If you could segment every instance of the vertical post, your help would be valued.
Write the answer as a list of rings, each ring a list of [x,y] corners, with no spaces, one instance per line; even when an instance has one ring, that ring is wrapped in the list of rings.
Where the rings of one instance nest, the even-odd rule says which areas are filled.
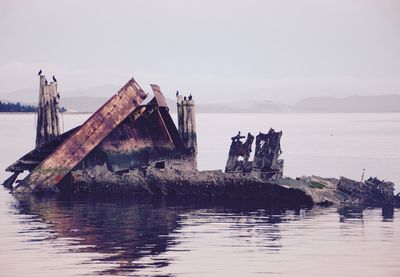
[[[50,104],[51,102],[50,108],[51,106],[51,132],[53,136],[53,138],[59,135],[60,135],[60,131],[59,112],[60,112],[59,107],[59,96],[57,90],[57,83],[55,82],[51,82],[49,86]]]
[[[57,91],[57,83],[53,82],[48,85],[46,79],[44,75],[40,75],[39,94],[37,117],[36,145],[36,148],[50,141],[56,137],[60,134],[59,113],[59,109],[58,105],[59,101],[59,97]]]
[[[178,130],[181,138],[186,148],[197,154],[197,140],[195,118],[195,105],[194,101],[191,96],[189,99],[183,98],[180,94],[177,97],[177,103],[178,125]]]
[[[195,104],[193,99],[188,99],[190,100],[187,100],[184,107],[186,108],[186,116],[185,121],[186,119],[185,126],[186,124],[187,142],[187,148],[192,149],[196,152],[197,152],[197,141],[195,115]]]
[[[183,142],[184,126],[184,122],[183,118],[184,114],[183,109],[183,103],[184,99],[182,95],[177,95],[177,107],[178,125],[178,131],[180,136]],[[185,146],[186,148],[186,143]]]

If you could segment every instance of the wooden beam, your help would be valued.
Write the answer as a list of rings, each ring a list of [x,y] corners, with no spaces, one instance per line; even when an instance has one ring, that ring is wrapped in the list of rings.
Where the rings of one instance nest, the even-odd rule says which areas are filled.
[[[4,181],[2,185],[7,188],[10,189],[14,188],[13,187],[13,184],[17,178],[18,176],[21,172],[17,172],[19,171],[15,172],[8,178]]]

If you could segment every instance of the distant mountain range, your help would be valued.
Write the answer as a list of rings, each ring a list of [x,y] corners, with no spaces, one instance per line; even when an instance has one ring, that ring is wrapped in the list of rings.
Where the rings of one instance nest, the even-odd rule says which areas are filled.
[[[400,95],[380,95],[378,96],[352,96],[344,98],[324,97],[313,97],[304,99],[300,101],[293,106],[296,112],[317,112],[350,113],[364,113],[368,112],[372,113],[391,112],[400,112]]]
[[[327,97],[310,97],[302,100],[293,105],[280,104],[270,101],[252,101],[232,103],[196,104],[196,111],[200,113],[288,113],[292,112],[331,113],[373,113],[400,112],[400,94],[398,95],[360,96],[351,96],[343,98]],[[64,92],[60,91],[61,95],[61,105],[71,112],[94,112],[103,104],[118,90],[118,86],[109,85]],[[0,99],[1,101],[20,102],[26,104],[35,104],[37,101],[37,93],[35,89],[21,89],[4,95]],[[171,112],[176,112],[176,104],[175,100],[167,99]],[[68,97],[63,97],[63,95],[68,95]]]
[[[287,112],[308,113],[381,113],[400,112],[400,95],[381,95],[379,96],[352,96],[343,98],[325,97],[314,97],[306,98],[293,105],[288,105],[276,103],[270,101],[248,102],[226,104],[228,103],[221,104],[197,105],[198,112],[213,113],[283,113]]]

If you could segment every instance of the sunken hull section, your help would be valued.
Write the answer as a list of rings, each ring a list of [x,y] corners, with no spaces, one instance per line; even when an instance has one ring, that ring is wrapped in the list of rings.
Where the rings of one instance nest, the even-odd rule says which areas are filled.
[[[190,170],[196,170],[196,152],[191,148],[186,147],[171,117],[164,97],[157,85],[151,85],[155,97],[145,105],[140,104],[148,96],[132,78],[126,85],[97,111],[82,125],[61,135],[57,136],[51,141],[39,146],[25,155],[6,169],[14,174],[5,181],[4,185],[16,192],[37,192],[67,190],[72,190],[72,173],[78,170],[85,170],[98,166],[102,166],[112,173],[120,174],[124,172],[133,171],[145,174],[148,168]],[[19,174],[26,170],[30,173],[21,181],[16,181]],[[15,181],[19,185],[12,186]]]
[[[117,173],[122,173],[134,170],[145,172],[148,168],[167,169],[185,169],[194,170],[196,165],[193,153],[184,147],[182,143],[179,139],[179,135],[175,125],[169,125],[164,122],[173,122],[166,107],[159,107],[154,100],[150,104],[141,107],[126,119],[116,128],[112,131],[108,137],[95,148],[92,152],[76,169],[84,169],[95,166],[105,165],[109,171]]]
[[[141,102],[145,99],[146,95],[134,79],[131,79],[120,91],[111,98],[81,126],[56,149],[42,162],[34,169],[30,173],[22,182],[22,188],[27,188],[34,191],[51,190],[56,189],[56,185],[78,165],[101,141],[130,114],[136,109]]]

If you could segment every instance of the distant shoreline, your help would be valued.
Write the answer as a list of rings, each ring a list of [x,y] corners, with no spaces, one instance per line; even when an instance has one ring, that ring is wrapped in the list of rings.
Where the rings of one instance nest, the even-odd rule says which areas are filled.
[[[36,112],[0,112],[0,114],[36,114]],[[74,114],[91,114],[94,112],[65,112],[61,114],[69,114],[67,115]]]
[[[296,111],[298,112],[197,112],[197,114],[399,114],[400,112],[393,112],[389,111],[385,112],[300,112]],[[94,111],[92,112],[65,112],[61,114],[71,115],[86,114],[90,114],[94,113]],[[36,114],[36,112],[0,112],[0,114]],[[172,114],[175,114],[177,112],[171,111]]]

